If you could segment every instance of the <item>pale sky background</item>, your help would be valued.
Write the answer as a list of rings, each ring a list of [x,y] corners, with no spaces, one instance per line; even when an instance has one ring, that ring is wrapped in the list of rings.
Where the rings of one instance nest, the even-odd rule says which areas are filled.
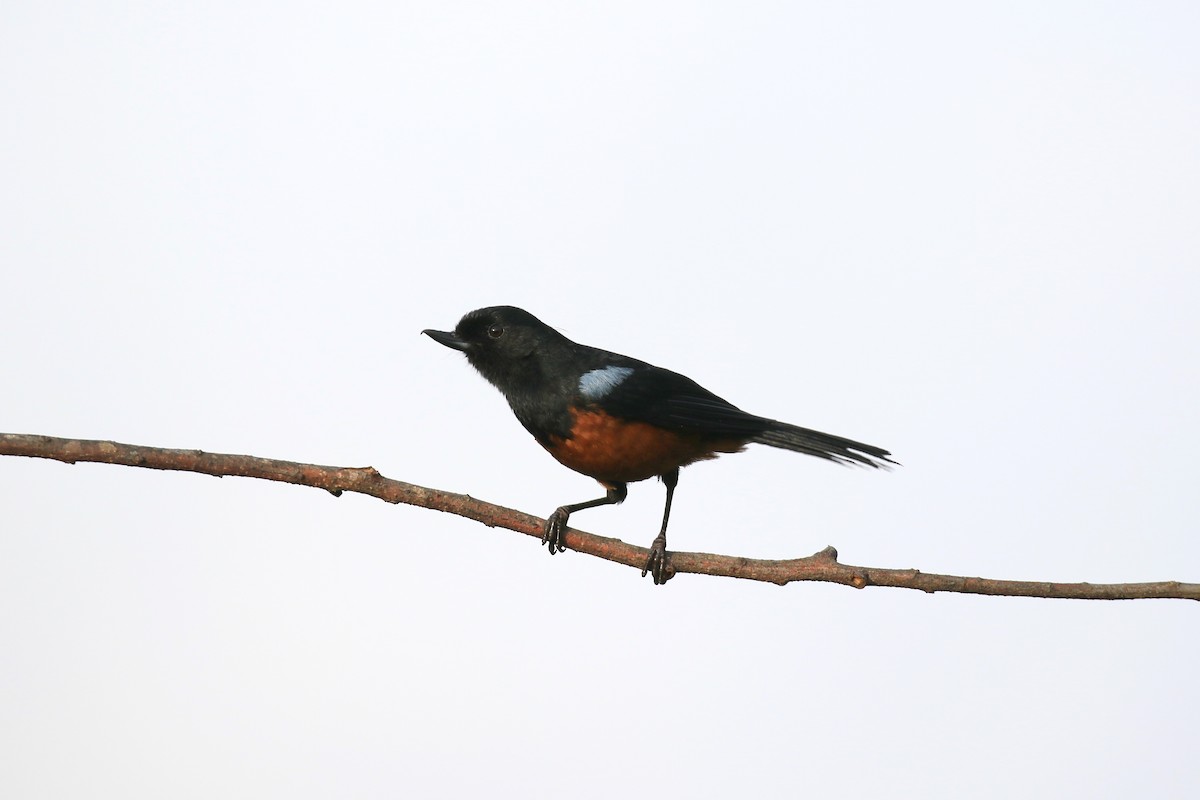
[[[1090,581],[1200,580],[1200,6],[1193,2],[720,4],[239,3],[6,3],[0,6],[0,335],[5,343],[0,429],[357,466],[545,515],[562,503],[597,497],[598,485],[553,463],[460,356],[419,335],[484,304],[520,304],[574,338],[681,371],[748,410],[887,447],[905,466],[890,474],[848,469],[761,447],[684,470],[672,518],[672,548],[781,559],[836,545],[847,563],[1003,578]],[[685,575],[660,588],[628,569],[573,553],[551,559],[535,540],[434,512],[260,481],[0,457],[0,796],[8,798],[676,797],[1195,797],[1199,790],[1200,606],[1183,601],[1089,602],[991,598],[806,584],[783,587]],[[646,545],[657,530],[663,487],[637,483],[626,505],[580,513],[579,527]]]

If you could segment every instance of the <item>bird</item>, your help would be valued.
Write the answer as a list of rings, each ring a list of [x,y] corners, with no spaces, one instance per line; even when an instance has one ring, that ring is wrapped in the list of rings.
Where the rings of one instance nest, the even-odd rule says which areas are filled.
[[[606,490],[604,497],[560,506],[546,519],[542,539],[552,555],[565,549],[564,535],[570,515],[585,509],[621,503],[627,498],[627,484],[658,477],[667,488],[661,527],[652,544],[641,576],[650,573],[656,586],[665,583],[673,573],[666,548],[666,532],[681,467],[741,450],[753,442],[840,463],[885,469],[897,464],[886,449],[745,412],[683,375],[631,357],[574,342],[527,311],[513,306],[492,306],[468,312],[451,331],[422,330],[436,342],[463,353],[470,364],[503,394],[518,421],[549,454],[564,466],[598,481]]]

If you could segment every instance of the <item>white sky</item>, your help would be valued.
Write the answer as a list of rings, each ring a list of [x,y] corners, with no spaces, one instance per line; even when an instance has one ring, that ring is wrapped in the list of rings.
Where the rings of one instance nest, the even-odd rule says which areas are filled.
[[[890,474],[842,468],[763,447],[684,470],[672,519],[672,547],[759,557],[800,557],[833,543],[849,563],[1008,578],[1097,581],[1200,580],[1200,386],[1200,7],[1194,3],[488,4],[426,3],[5,4],[0,11],[0,335],[5,344],[0,428],[355,466],[540,513],[597,495],[597,485],[548,459],[464,359],[417,334],[485,304],[520,304],[575,338],[682,371],[748,410],[889,447],[905,467]],[[1112,603],[986,598],[819,585],[768,586],[685,575],[658,589],[629,569],[570,553],[551,560],[535,540],[437,513],[265,482],[0,458],[0,795],[13,798],[124,797],[664,796],[1195,797],[1200,778],[1196,752],[1200,607],[1179,600]],[[579,527],[647,545],[657,528],[663,488],[647,481],[620,507],[580,513]]]

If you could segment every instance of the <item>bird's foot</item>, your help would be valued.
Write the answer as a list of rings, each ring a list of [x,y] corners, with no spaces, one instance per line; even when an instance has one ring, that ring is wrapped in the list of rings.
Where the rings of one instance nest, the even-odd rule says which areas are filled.
[[[566,529],[570,511],[564,507],[560,507],[547,518],[541,543],[548,545],[551,556],[566,549],[563,543],[563,536]]]
[[[674,573],[669,569],[665,535],[660,533],[651,544],[649,557],[641,573],[643,577],[650,571],[655,585],[665,584]]]

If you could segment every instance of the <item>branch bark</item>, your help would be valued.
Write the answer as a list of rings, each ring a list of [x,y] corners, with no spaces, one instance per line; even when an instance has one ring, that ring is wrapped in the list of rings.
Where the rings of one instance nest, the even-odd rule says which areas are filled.
[[[362,493],[392,503],[401,503],[451,513],[494,527],[499,527],[541,538],[544,519],[466,496],[386,478],[372,467],[351,468],[325,466],[247,456],[131,445],[108,441],[67,439],[36,435],[0,434],[0,455],[46,458],[72,464],[83,461],[165,470],[191,471],[216,476],[241,476],[322,488],[337,496],[344,492]],[[924,591],[1053,598],[1107,600],[1161,598],[1200,600],[1200,584],[1174,581],[1108,584],[1000,580],[924,573],[918,570],[863,567],[840,563],[832,546],[810,556],[785,560],[764,560],[712,554],[670,551],[668,574],[689,573],[740,578],[784,585],[794,581],[823,581],[854,587],[886,586]],[[641,570],[648,556],[648,549],[570,528],[564,537],[567,548]]]

